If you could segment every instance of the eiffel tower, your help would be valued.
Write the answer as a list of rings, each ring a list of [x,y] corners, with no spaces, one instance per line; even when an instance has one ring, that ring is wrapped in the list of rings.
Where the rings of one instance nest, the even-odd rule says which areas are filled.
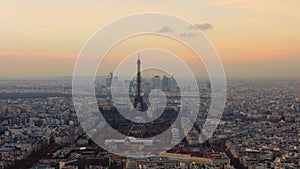
[[[145,102],[144,101],[142,94],[141,85],[141,74],[140,69],[141,71],[141,65],[140,54],[139,54],[137,62],[137,77],[136,81],[137,85],[136,89],[136,93],[134,101],[134,108],[139,111],[141,112],[145,112],[147,110],[147,106]]]

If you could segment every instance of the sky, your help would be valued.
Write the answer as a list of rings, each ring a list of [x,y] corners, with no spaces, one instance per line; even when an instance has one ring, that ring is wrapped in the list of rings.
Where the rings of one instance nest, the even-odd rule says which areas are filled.
[[[32,0],[13,0],[1,2],[0,11],[0,77],[71,76],[73,72],[75,63],[81,49],[89,38],[104,25],[123,16],[143,12],[160,12],[175,15],[185,19],[199,26],[210,40],[218,52],[225,69],[226,76],[230,78],[251,78],[255,77],[262,78],[300,78],[300,4],[299,0],[222,0],[166,0],[162,1],[154,0],[55,0],[48,1]],[[170,31],[167,25],[160,31]],[[192,36],[192,34],[183,34],[182,36]],[[119,55],[124,54],[119,51]]]

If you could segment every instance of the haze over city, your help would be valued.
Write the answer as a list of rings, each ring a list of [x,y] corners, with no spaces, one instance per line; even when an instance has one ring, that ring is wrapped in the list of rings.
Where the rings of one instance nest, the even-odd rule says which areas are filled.
[[[49,1],[33,0],[2,1],[0,8],[0,169],[171,169],[289,169],[300,168],[300,0],[294,0],[109,0],[53,0]]]

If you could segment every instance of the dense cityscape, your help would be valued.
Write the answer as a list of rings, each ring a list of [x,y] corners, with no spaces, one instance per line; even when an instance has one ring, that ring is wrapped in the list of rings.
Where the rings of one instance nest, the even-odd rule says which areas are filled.
[[[300,0],[181,0],[148,1],[144,0],[53,0],[49,1],[33,0],[1,1],[0,20],[0,169],[300,169],[300,11]]]
[[[58,168],[62,169],[89,168],[300,168],[300,81],[292,80],[228,80],[227,101],[221,122],[211,138],[202,144],[200,132],[209,107],[210,84],[207,80],[199,79],[198,83],[201,99],[199,115],[193,128],[177,146],[156,156],[139,158],[129,157],[123,157],[106,151],[93,142],[83,130],[78,121],[72,102],[71,87],[71,79],[45,79],[41,80],[0,80],[0,102],[1,106],[0,113],[0,168]],[[175,90],[171,84],[172,78],[155,76],[152,80],[143,80],[143,86],[148,85],[170,92]],[[97,97],[99,105],[105,105],[105,112],[114,118],[113,108],[105,95]],[[105,84],[99,86],[98,90],[102,93],[109,92],[110,88],[110,78],[99,78],[99,84]],[[149,127],[141,133],[131,132],[129,142],[134,142],[137,137],[157,131]],[[128,126],[120,120],[110,124],[115,126],[122,133],[128,134]],[[181,129],[179,124],[177,128],[172,129],[172,139],[175,143]],[[130,85],[130,81],[122,82],[116,78],[113,80]],[[163,124],[159,127],[163,130],[169,125]],[[171,118],[167,115],[160,120]]]

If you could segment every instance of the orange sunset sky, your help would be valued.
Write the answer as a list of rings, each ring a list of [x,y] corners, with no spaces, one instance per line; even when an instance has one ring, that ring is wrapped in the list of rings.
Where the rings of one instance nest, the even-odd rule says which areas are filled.
[[[127,15],[142,12],[161,12],[179,16],[193,23],[201,25],[204,32],[216,48],[224,65],[226,75],[230,78],[240,77],[247,78],[255,77],[262,78],[268,77],[273,78],[282,77],[291,78],[300,78],[300,0],[294,0],[205,0],[97,0],[53,0],[49,1],[33,0],[14,0],[10,1],[2,1],[0,7],[0,77],[29,77],[52,76],[72,76],[76,59],[85,42],[100,28],[111,21]],[[121,51],[115,53],[122,55]]]

